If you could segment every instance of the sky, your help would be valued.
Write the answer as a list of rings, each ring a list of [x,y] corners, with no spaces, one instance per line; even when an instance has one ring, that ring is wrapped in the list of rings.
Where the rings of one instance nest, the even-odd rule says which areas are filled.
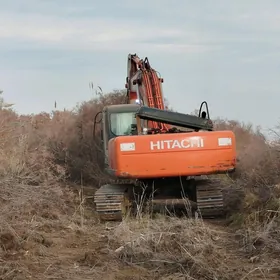
[[[4,92],[4,97],[7,102],[15,104],[14,108],[20,113],[35,113],[53,110],[55,100],[59,109],[71,109],[79,102],[85,101],[95,96],[94,92],[88,87],[91,81],[95,87],[100,86],[104,92],[124,88],[127,68],[127,57],[129,53],[137,53],[141,58],[148,57],[151,64],[164,78],[163,89],[164,95],[175,110],[187,113],[194,111],[204,99],[208,102],[211,117],[223,117],[260,125],[265,129],[274,127],[280,120],[280,0],[237,0],[233,1],[219,0],[204,1],[178,0],[149,0],[135,1],[121,0],[115,1],[75,0],[0,0],[0,87]]]

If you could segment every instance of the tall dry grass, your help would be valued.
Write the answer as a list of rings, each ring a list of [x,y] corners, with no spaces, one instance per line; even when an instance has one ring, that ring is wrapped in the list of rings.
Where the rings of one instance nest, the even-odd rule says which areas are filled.
[[[84,221],[84,201],[60,186],[79,184],[97,187],[107,179],[101,167],[102,158],[98,148],[100,144],[94,134],[94,116],[107,104],[125,103],[125,95],[123,91],[116,91],[106,95],[100,95],[95,99],[82,103],[71,111],[55,111],[50,114],[44,113],[33,116],[22,116],[9,109],[0,109],[0,178],[1,218],[3,222],[0,231],[0,243],[2,250],[7,251],[8,247],[26,249],[29,241],[35,236],[38,229],[47,227],[49,231],[53,231],[52,227],[61,230],[83,228],[85,224],[89,232],[94,231],[89,218]],[[126,221],[118,226],[108,230],[107,239],[109,253],[114,252],[118,264],[132,266],[154,280],[158,276],[173,275],[173,279],[232,279],[231,274],[238,277],[242,274],[234,274],[228,265],[229,257],[224,250],[219,250],[220,246],[226,245],[226,237],[201,221],[190,221],[173,218],[168,220],[144,218],[140,221]],[[225,182],[228,186],[227,198],[229,207],[233,209],[229,222],[237,228],[240,246],[248,256],[262,258],[268,254],[274,254],[280,247],[279,220],[278,216],[280,191],[279,154],[277,146],[270,146],[260,131],[238,121],[215,120],[216,129],[229,129],[235,132],[237,140],[238,160],[238,170],[233,177],[224,177]],[[234,191],[238,187],[244,191],[241,197],[234,197]],[[3,269],[3,275],[10,272]],[[202,278],[207,274],[209,278]],[[116,243],[116,237],[120,237]]]

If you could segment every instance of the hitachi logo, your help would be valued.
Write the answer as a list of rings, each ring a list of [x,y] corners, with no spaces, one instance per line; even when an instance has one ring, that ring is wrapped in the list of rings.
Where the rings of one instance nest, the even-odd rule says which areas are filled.
[[[150,144],[150,149],[152,150],[179,149],[198,148],[203,148],[204,146],[204,142],[202,138],[199,137],[195,137],[193,138],[178,140],[171,140],[151,141]]]

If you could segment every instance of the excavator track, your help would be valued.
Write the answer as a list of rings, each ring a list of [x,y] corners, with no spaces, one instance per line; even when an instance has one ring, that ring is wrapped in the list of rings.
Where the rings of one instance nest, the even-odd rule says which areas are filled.
[[[196,194],[197,210],[199,214],[200,215],[204,218],[209,217],[213,217],[220,216],[224,215],[224,201],[223,196],[222,187],[219,180],[217,179],[210,179],[206,178],[196,183]]]
[[[113,184],[104,185],[95,192],[94,199],[97,214],[102,221],[121,221],[126,214],[129,207],[130,203],[127,192],[128,188],[132,185],[123,184],[125,185]]]
[[[95,192],[94,199],[96,210],[100,220],[105,221],[122,221],[127,214],[128,210],[132,208],[132,200],[129,199],[129,190],[133,190],[134,184],[108,184],[103,186]],[[219,180],[213,179],[209,179],[205,176],[201,177],[201,179],[196,180],[196,201],[188,200],[192,208],[196,208],[197,214],[203,218],[212,218],[224,216],[224,204],[222,188]],[[155,205],[172,205],[176,208],[186,204],[186,199],[161,199],[157,198],[151,202]]]

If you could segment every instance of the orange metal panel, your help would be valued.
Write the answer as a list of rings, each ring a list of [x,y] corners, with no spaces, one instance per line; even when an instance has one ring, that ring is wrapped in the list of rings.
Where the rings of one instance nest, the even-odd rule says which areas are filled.
[[[231,131],[213,131],[209,132],[199,132],[149,135],[125,136],[114,138],[109,141],[109,161],[111,168],[115,171],[115,175],[119,177],[142,178],[151,178],[175,176],[190,176],[223,172],[235,168],[236,161],[235,134]]]

